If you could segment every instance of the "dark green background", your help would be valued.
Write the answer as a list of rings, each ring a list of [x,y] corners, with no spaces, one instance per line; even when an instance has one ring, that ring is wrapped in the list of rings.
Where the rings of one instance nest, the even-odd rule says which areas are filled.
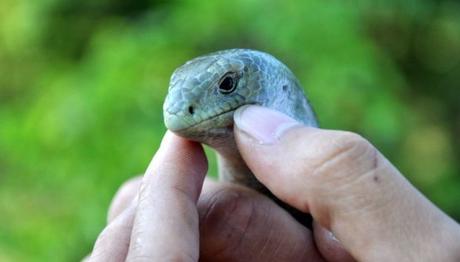
[[[111,198],[121,183],[136,174],[142,173],[156,149],[165,130],[162,121],[162,104],[172,70],[190,58],[216,50],[239,47],[259,49],[271,53],[283,61],[295,72],[307,91],[323,127],[359,132],[379,148],[422,192],[454,218],[460,219],[460,98],[460,5],[454,2],[429,0],[371,1],[264,1],[260,0],[210,1],[35,0],[0,0],[0,261],[75,261],[87,254],[105,223],[105,214]]]

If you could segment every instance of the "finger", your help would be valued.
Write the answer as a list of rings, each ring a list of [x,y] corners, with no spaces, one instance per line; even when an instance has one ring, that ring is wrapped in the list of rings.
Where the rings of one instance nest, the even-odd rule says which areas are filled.
[[[199,253],[199,233],[198,216],[196,204],[207,168],[207,162],[202,148],[199,144],[188,141],[168,132],[165,136],[159,150],[148,167],[141,186],[128,257],[128,260],[143,261],[185,261],[197,261]]]
[[[135,198],[138,193],[142,180],[142,176],[138,176],[128,180],[128,181],[124,182],[113,198],[109,208],[107,219],[109,224],[112,221],[129,206],[132,205]]]
[[[131,234],[136,206],[132,205],[127,208],[109,224],[106,227],[97,238],[95,245],[91,254],[87,261],[96,262],[113,261],[115,262],[120,261],[124,261],[128,252]]]
[[[323,261],[313,242],[311,231],[300,224],[270,199],[250,189],[229,183],[219,183],[207,181],[204,187],[198,203],[200,218],[200,261]]]
[[[374,260],[381,254],[391,253],[394,257],[386,257],[391,260],[397,260],[419,257],[421,253],[431,258],[436,254],[445,253],[440,247],[439,242],[445,244],[451,250],[457,249],[453,243],[459,239],[459,228],[454,221],[441,212],[417,191],[371,144],[361,137],[350,132],[330,131],[313,128],[304,127],[291,118],[281,113],[258,106],[248,106],[239,109],[235,114],[235,137],[242,156],[259,180],[264,184],[279,198],[302,211],[311,213],[315,220],[321,225],[332,231],[345,247],[356,259],[365,261]]]
[[[98,237],[92,252],[81,261],[106,261],[110,260],[115,261],[124,261],[128,250],[131,233],[134,217],[134,210],[135,210],[133,201],[138,191],[142,177],[139,176],[126,181],[120,188],[113,199],[108,214],[108,224],[106,227]]]
[[[345,249],[338,239],[332,234],[332,232],[321,226],[317,223],[313,223],[314,239],[317,247],[321,254],[327,261],[332,262],[340,261],[341,262],[351,262],[356,261]]]

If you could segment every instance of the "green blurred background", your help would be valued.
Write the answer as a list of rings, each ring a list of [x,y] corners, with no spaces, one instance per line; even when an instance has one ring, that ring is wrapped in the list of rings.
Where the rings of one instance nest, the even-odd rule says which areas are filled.
[[[0,0],[0,261],[75,261],[87,254],[105,223],[106,211],[112,197],[121,183],[136,174],[142,173],[156,149],[165,130],[162,120],[162,106],[171,73],[178,66],[192,57],[221,49],[240,47],[264,50],[284,61],[296,74],[306,89],[323,127],[359,132],[371,141],[427,196],[455,219],[460,218],[460,3],[451,1],[418,0],[382,1],[286,1],[238,0],[230,1],[79,0]]]

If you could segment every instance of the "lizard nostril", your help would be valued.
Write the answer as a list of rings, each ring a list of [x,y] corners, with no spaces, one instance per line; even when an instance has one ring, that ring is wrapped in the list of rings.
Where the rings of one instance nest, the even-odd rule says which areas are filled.
[[[193,106],[189,106],[188,108],[188,112],[193,115],[194,113],[194,107]]]

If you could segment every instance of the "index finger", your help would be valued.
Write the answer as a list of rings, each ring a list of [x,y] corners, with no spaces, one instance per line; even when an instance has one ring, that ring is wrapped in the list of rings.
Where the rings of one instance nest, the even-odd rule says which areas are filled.
[[[199,222],[196,204],[207,169],[207,161],[202,148],[199,144],[185,140],[171,133],[167,132],[158,151],[151,162],[144,177],[139,194],[139,199],[133,227],[127,260],[158,261],[168,258],[174,261],[197,261],[199,254]]]

